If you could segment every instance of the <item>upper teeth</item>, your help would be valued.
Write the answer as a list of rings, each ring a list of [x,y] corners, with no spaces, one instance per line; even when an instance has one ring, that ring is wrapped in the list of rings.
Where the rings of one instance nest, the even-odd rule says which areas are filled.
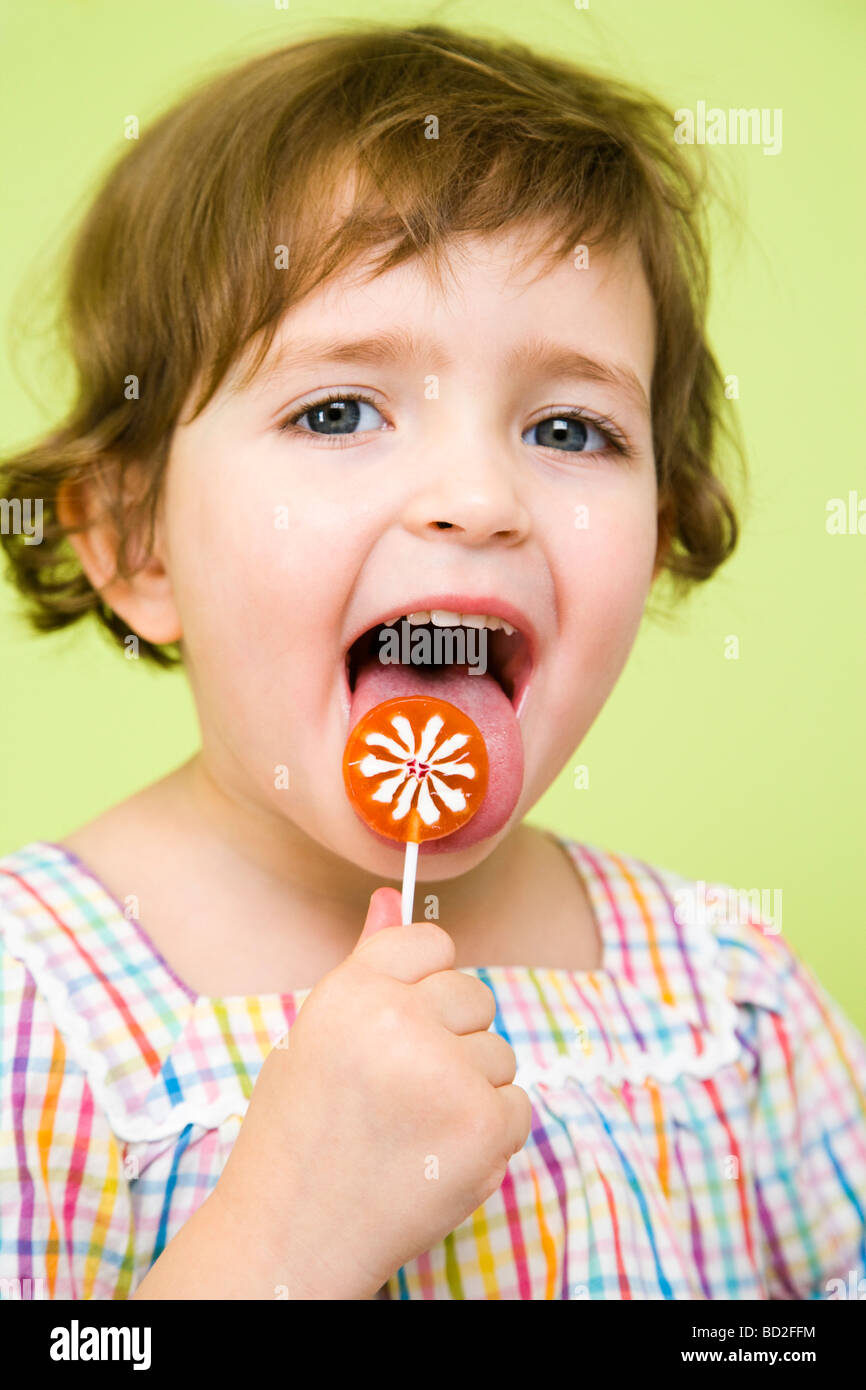
[[[445,610],[421,610],[405,615],[410,625],[421,625],[431,623],[436,626],[447,627],[463,626],[480,629],[503,630],[509,635],[513,635],[515,628],[505,620],[497,616],[465,613],[461,614]],[[386,621],[386,626],[394,626],[399,620],[399,616]]]

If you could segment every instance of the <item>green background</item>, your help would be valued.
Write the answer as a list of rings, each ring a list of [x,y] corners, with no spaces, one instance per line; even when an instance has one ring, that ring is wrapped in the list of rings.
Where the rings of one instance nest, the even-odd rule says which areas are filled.
[[[136,113],[143,127],[195,79],[247,56],[357,16],[406,24],[426,20],[506,34],[653,88],[671,106],[783,108],[783,152],[767,157],[759,146],[715,146],[711,157],[741,206],[741,223],[717,216],[711,334],[725,375],[736,374],[752,479],[743,537],[734,559],[669,622],[646,621],[626,671],[585,743],[533,813],[533,818],[583,839],[698,878],[783,892],[783,932],[861,1029],[866,1029],[862,892],[865,535],[829,535],[825,526],[827,502],[866,486],[863,453],[864,346],[862,91],[866,13],[855,0],[817,5],[811,0],[729,0],[723,5],[695,5],[694,0],[594,0],[582,11],[569,0],[431,5],[291,2],[285,11],[268,0],[150,0],[142,7],[105,0],[33,0],[15,9],[7,0],[1,23],[7,80],[0,95],[5,207],[0,232],[2,438],[4,452],[23,445],[60,418],[70,384],[47,354],[43,287],[71,220],[78,217],[100,172],[123,146],[123,117]],[[130,662],[94,629],[36,639],[23,624],[13,589],[0,585],[0,658],[2,662],[0,854],[36,838],[55,839],[185,759],[196,746],[195,714],[184,678]],[[589,788],[576,790],[572,768],[589,768]],[[739,660],[724,659],[727,636],[739,638]]]

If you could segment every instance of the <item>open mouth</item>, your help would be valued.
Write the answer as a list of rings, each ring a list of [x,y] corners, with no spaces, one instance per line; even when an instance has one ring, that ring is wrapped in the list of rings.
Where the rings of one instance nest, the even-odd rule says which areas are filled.
[[[494,679],[519,715],[533,665],[533,644],[526,631],[500,615],[487,613],[462,613],[441,609],[411,611],[377,623],[362,633],[349,647],[345,656],[345,671],[350,694],[354,694],[360,673],[374,663],[395,662],[414,668],[428,678],[465,668],[469,675],[487,674]]]
[[[531,621],[513,606],[491,596],[486,598],[451,595],[417,601],[403,614],[392,610],[352,640],[345,653],[345,674],[348,697],[348,725],[353,729],[370,709],[386,700],[421,695],[438,698],[457,707],[475,723],[485,743],[489,764],[489,777],[484,800],[470,820],[450,835],[427,841],[421,846],[425,855],[448,854],[501,831],[515,811],[523,786],[524,752],[519,716],[528,694],[538,642]]]

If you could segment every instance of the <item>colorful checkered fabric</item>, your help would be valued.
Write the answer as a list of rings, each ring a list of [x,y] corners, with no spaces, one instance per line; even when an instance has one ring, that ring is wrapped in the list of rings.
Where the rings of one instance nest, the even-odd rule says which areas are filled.
[[[493,1028],[511,1043],[533,1107],[532,1132],[495,1193],[441,1243],[394,1273],[386,1294],[397,1299],[816,1299],[846,1296],[866,1274],[866,1044],[769,921],[731,910],[732,897],[670,873],[592,846],[563,841],[587,887],[605,948],[602,967],[591,972],[523,966],[466,968],[492,988],[499,1006]],[[0,1298],[125,1299],[215,1184],[232,1147],[263,1059],[291,1025],[308,991],[215,999],[198,996],[176,976],[143,931],[78,859],[60,846],[34,841],[0,863]]]

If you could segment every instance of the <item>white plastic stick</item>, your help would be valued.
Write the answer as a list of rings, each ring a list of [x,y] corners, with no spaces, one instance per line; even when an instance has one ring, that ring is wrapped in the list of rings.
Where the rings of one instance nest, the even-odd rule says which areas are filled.
[[[402,925],[408,925],[413,921],[414,897],[419,846],[417,842],[406,841],[401,901],[402,917]]]

